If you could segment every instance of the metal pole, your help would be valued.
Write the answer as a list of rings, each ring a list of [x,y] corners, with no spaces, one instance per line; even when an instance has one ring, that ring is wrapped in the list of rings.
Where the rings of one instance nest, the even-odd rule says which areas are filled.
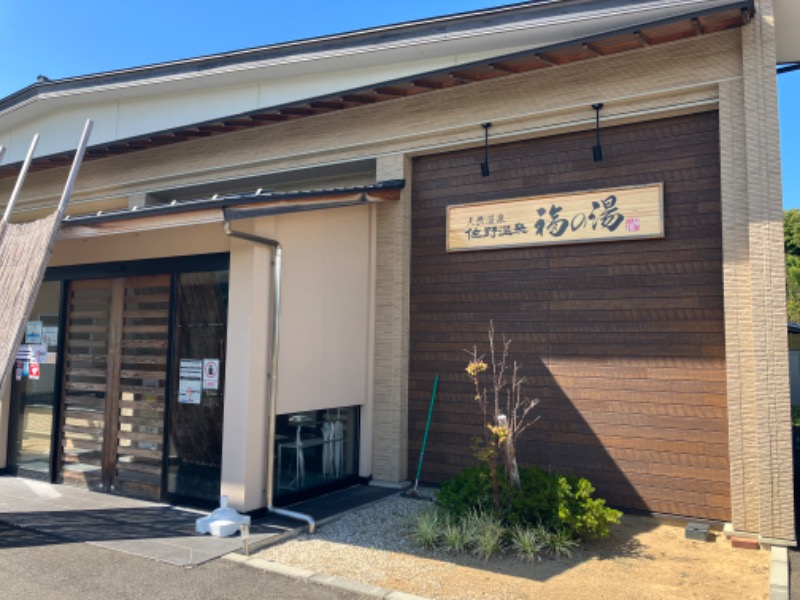
[[[14,205],[16,201],[29,168],[39,138],[39,134],[35,134],[30,145],[29,149],[11,195],[2,219],[2,224],[3,226],[8,223]]]

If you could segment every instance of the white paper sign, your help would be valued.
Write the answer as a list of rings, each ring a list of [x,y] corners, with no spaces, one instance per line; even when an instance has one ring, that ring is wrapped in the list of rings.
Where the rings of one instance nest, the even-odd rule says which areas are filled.
[[[202,376],[203,361],[200,359],[180,359],[179,375],[180,379],[196,379],[200,380]]]
[[[42,364],[46,364],[48,352],[47,345],[42,343],[30,346],[35,354],[36,358],[35,362]]]
[[[178,402],[184,404],[200,404],[202,395],[202,385],[203,363],[202,359],[181,359],[179,363],[179,389]]]
[[[205,390],[217,390],[219,387],[219,383],[220,359],[203,359],[203,381],[202,388]]]
[[[38,344],[42,343],[43,326],[42,321],[28,321],[27,323],[25,341],[26,344]]]
[[[33,346],[29,345],[21,345],[18,350],[15,358],[19,361],[37,361],[37,355],[36,351]]]
[[[201,388],[201,379],[180,379],[179,384],[179,393],[178,402],[184,404],[200,404],[202,391]]]
[[[42,343],[43,343],[49,346],[56,346],[58,342],[58,327],[51,327],[45,326],[42,330]]]

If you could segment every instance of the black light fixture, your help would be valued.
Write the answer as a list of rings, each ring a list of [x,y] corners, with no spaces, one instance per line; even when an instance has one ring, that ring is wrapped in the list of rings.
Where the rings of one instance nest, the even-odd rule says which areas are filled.
[[[600,141],[600,111],[603,107],[603,103],[596,103],[591,106],[596,111],[596,144],[593,148],[593,158],[595,162],[602,161],[603,157],[602,153],[602,149]]]
[[[485,153],[484,162],[481,163],[481,173],[483,177],[490,176],[490,171],[488,161],[488,131],[491,126],[491,122],[486,122],[481,125],[484,129],[485,133]]]

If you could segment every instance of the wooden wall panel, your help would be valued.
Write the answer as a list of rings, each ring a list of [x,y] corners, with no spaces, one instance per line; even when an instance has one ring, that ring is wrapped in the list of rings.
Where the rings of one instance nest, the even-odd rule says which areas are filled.
[[[512,339],[511,355],[524,363],[529,382],[527,393],[540,399],[538,423],[524,437],[518,450],[520,462],[586,475],[609,502],[621,507],[722,520],[730,519],[730,503],[723,307],[718,113],[712,112],[602,130],[603,162],[592,161],[592,131],[490,147],[490,177],[480,176],[481,149],[415,158],[412,195],[411,320],[409,394],[409,470],[416,468],[434,375],[442,376],[422,479],[437,482],[475,461],[470,448],[471,437],[481,434],[480,416],[466,372],[466,350],[475,345],[485,348],[489,320]],[[445,212],[450,204],[652,183],[664,182],[665,239],[479,251],[449,254],[445,252]]]

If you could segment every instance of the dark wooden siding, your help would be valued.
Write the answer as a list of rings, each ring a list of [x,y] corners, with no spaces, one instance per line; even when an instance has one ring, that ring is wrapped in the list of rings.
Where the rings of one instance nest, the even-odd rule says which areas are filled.
[[[726,520],[730,518],[722,275],[718,114],[711,112],[602,130],[604,161],[592,162],[592,131],[491,147],[491,176],[480,177],[481,149],[421,157],[414,161],[412,220],[409,469],[415,472],[433,379],[438,372],[441,380],[422,480],[439,481],[475,461],[470,448],[471,437],[481,434],[481,420],[465,370],[468,347],[485,348],[489,319],[512,340],[511,355],[524,363],[529,395],[539,397],[538,423],[526,434],[519,447],[520,462],[585,475],[613,505],[664,513]],[[665,239],[454,253],[445,253],[445,210],[448,205],[532,195],[589,190],[664,181],[665,191]]]

